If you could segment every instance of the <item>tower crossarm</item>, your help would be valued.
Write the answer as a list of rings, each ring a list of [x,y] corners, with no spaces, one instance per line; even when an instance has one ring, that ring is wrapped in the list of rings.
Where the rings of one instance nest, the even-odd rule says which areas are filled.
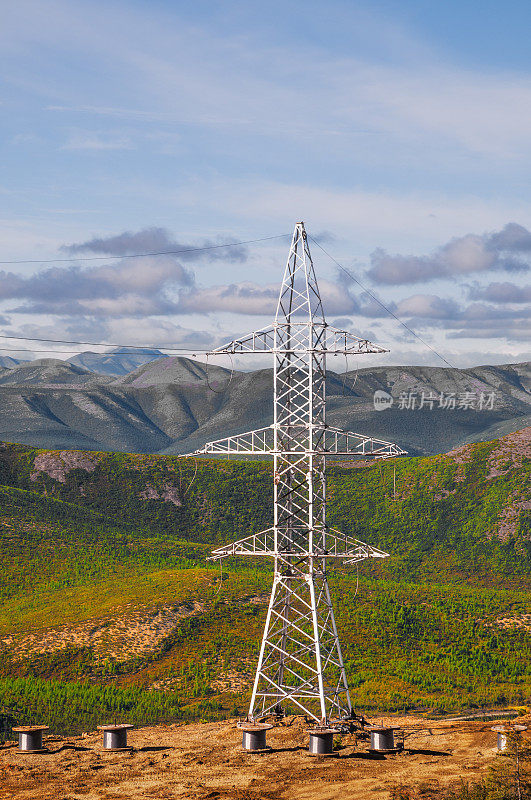
[[[265,352],[273,352],[275,343],[275,331],[274,326],[257,330],[212,350],[208,355],[227,354],[235,354]]]
[[[213,549],[212,554],[208,560],[219,560],[231,556],[259,556],[257,555],[271,556],[275,556],[275,533],[274,528],[269,528],[262,531],[218,548]]]
[[[388,352],[385,348],[347,332],[330,326],[326,322],[312,321],[314,334],[311,342],[301,342],[302,334],[308,329],[308,321],[290,319],[289,322],[275,322],[273,326],[257,330],[223,345],[210,351],[208,355],[259,353],[269,352],[296,353],[316,352],[323,354],[353,354],[378,354]],[[286,346],[285,335],[289,331],[291,345]],[[301,336],[296,335],[300,328]]]
[[[303,547],[295,537],[290,541],[289,546],[279,547],[277,543],[279,539],[273,527],[220,547],[213,550],[210,560],[219,560],[232,556],[268,556],[281,559],[299,557],[305,559],[311,558],[326,559],[346,559],[346,563],[357,563],[368,558],[386,558],[389,554],[362,541],[327,527],[323,529],[314,531],[312,550]],[[280,541],[286,542],[286,537],[280,537]]]
[[[348,332],[327,325],[326,330],[326,345],[325,350],[327,354],[343,354],[347,355],[352,354],[378,354],[390,351],[365,339],[360,338]]]
[[[288,450],[284,447],[275,450],[275,425],[266,427],[212,441],[188,455],[215,454],[243,454],[254,455],[281,454],[286,455],[303,453],[307,454],[342,455],[363,457],[386,458],[403,455],[407,452],[394,443],[324,425],[290,425],[290,440],[293,450]],[[310,437],[315,444],[314,450],[309,448],[308,442]]]
[[[362,541],[341,532],[335,529],[326,529],[326,558],[334,557],[343,559],[347,559],[344,563],[349,564],[358,563],[369,558],[388,558],[389,554]]]
[[[397,444],[349,431],[344,431],[338,428],[327,426],[321,427],[317,426],[317,434],[322,433],[322,450],[325,454],[334,455],[346,455],[364,457],[386,458],[404,455],[408,452],[401,448]]]
[[[191,456],[205,454],[237,453],[244,454],[270,454],[274,452],[274,437],[273,426],[268,426],[263,428],[224,438],[206,443],[203,447],[186,455]]]

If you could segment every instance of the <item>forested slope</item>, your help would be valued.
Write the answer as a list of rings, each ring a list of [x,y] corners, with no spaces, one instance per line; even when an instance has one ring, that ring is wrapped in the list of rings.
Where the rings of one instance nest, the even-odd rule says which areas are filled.
[[[264,462],[224,462],[122,454],[42,451],[6,443],[0,451],[0,649],[0,703],[22,719],[34,713],[45,714],[55,725],[67,718],[75,725],[90,724],[112,713],[124,713],[135,722],[228,714],[243,709],[260,638],[271,580],[269,563],[229,562],[222,571],[205,560],[211,546],[268,526],[271,521],[271,465]],[[369,466],[331,465],[329,469],[329,524],[386,549],[391,557],[382,562],[361,564],[358,578],[354,567],[333,569],[330,578],[345,657],[356,704],[365,709],[421,708],[434,710],[528,702],[531,688],[530,495],[529,429],[497,441],[468,446],[447,455],[421,459],[399,459]]]
[[[355,462],[328,466],[329,524],[389,551],[393,556],[391,572],[412,577],[443,568],[448,576],[469,572],[475,576],[527,576],[530,564],[530,518],[531,428],[496,441],[471,445],[445,455],[422,458],[405,458],[357,466]],[[245,536],[272,525],[272,463],[252,461],[222,461],[172,457],[74,451],[44,451],[6,443],[0,447],[0,483],[88,507],[116,521],[142,525],[161,532],[170,541],[172,537],[213,545]]]

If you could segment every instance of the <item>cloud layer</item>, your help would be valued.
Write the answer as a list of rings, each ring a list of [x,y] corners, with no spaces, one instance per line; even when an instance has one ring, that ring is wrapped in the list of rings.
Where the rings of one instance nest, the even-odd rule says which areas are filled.
[[[50,268],[26,277],[4,271],[0,272],[0,300],[22,299],[24,303],[13,308],[13,312],[37,314],[67,314],[82,313],[106,316],[163,314],[172,313],[175,307],[171,299],[171,292],[176,287],[191,286],[194,280],[193,275],[174,258],[166,256],[145,259],[132,259],[109,265],[84,268],[78,266]]]
[[[247,252],[242,246],[199,251],[196,247],[217,248],[219,244],[206,240],[195,246],[176,241],[164,228],[154,227],[105,237],[97,237],[61,248],[74,258],[109,256],[110,263],[81,263],[44,269],[26,277],[11,271],[0,272],[0,299],[5,311],[24,321],[16,330],[23,335],[51,335],[54,339],[62,329],[73,338],[108,339],[157,346],[209,347],[226,338],[222,328],[235,327],[231,314],[260,318],[248,321],[249,329],[263,325],[263,318],[274,317],[280,284],[251,281],[223,282],[224,262],[247,260]],[[499,231],[481,236],[471,234],[452,240],[428,257],[384,256],[380,250],[373,258],[371,277],[381,284],[374,292],[360,291],[355,281],[340,270],[334,279],[318,280],[326,317],[340,317],[343,326],[356,332],[367,327],[379,327],[377,338],[392,337],[394,341],[413,341],[398,326],[393,314],[426,338],[477,339],[521,342],[531,338],[530,314],[531,286],[511,281],[480,282],[495,269],[522,273],[529,268],[527,261],[531,253],[531,234],[523,227],[511,222]],[[388,286],[412,284],[440,277],[444,268],[451,296],[422,292],[408,294]],[[220,282],[206,287],[200,279],[202,262],[215,261]],[[194,314],[209,320],[198,331],[184,321]],[[55,318],[54,326],[28,323],[27,316]],[[455,278],[475,276],[477,280],[461,286],[461,300]],[[11,322],[0,314],[0,323],[5,327]],[[178,255],[168,254],[168,250],[188,250]],[[146,257],[135,255],[141,252],[154,253]]]
[[[246,246],[237,244],[234,238],[218,236],[216,240],[206,239],[196,244],[180,242],[174,239],[166,229],[161,227],[149,227],[136,232],[127,231],[115,236],[101,237],[96,237],[81,243],[63,246],[62,250],[73,255],[78,254],[95,253],[116,256],[122,256],[141,253],[149,253],[164,254],[170,251],[173,255],[178,251],[179,259],[186,261],[196,261],[208,255],[209,260],[220,260],[230,262],[245,262],[249,256]]]
[[[393,285],[412,284],[457,276],[459,277],[496,270],[508,272],[527,272],[530,268],[529,259],[531,255],[531,234],[525,227],[513,222],[508,224],[500,231],[488,234],[478,235],[471,233],[461,237],[452,239],[429,255],[418,256],[410,255],[391,255],[379,247],[371,256],[371,265],[366,275],[377,285]]]
[[[24,303],[12,308],[13,312],[32,314],[53,314],[66,315],[81,314],[104,317],[168,315],[196,310],[203,312],[221,309],[224,304],[215,302],[216,291],[211,289],[212,303],[208,308],[208,295],[203,299],[204,290],[197,289],[195,273],[181,261],[199,262],[207,256],[210,261],[244,262],[248,257],[245,246],[223,247],[219,246],[235,240],[205,240],[195,245],[175,241],[164,228],[147,228],[134,233],[126,232],[115,236],[94,238],[88,241],[62,247],[63,251],[72,253],[73,259],[80,254],[107,254],[112,257],[123,257],[111,263],[87,266],[77,265],[45,269],[28,276],[0,270],[0,301],[19,299]],[[182,251],[179,255],[154,255],[147,257],[138,257],[132,254],[144,252],[163,252]],[[242,289],[242,301],[251,300],[250,292]],[[264,295],[264,289],[256,289],[258,295]],[[226,287],[226,295],[230,295],[231,287]],[[252,307],[246,313],[257,313]]]
[[[475,300],[485,300],[492,303],[509,303],[522,304],[531,302],[531,284],[523,285],[519,285],[509,282],[494,282],[483,287],[476,283],[468,287],[469,298]]]

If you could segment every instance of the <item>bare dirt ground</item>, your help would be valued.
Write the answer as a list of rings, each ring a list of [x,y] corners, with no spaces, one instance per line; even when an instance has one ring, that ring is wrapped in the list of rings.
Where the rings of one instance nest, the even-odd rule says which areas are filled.
[[[71,647],[92,649],[96,661],[113,658],[119,661],[147,654],[156,648],[177,626],[182,620],[204,611],[204,605],[194,600],[172,606],[168,605],[152,609],[144,609],[140,611],[129,611],[127,607],[116,609],[118,613],[103,619],[92,619],[75,626],[69,625],[58,626],[17,638],[12,635],[0,639],[0,644],[9,647],[13,659],[35,654],[44,654]]]
[[[241,732],[236,728],[235,721],[162,726],[132,730],[129,734],[130,751],[113,753],[103,751],[100,732],[70,738],[48,737],[44,742],[50,753],[37,755],[19,754],[13,744],[0,747],[0,800],[143,800],[148,798],[210,800],[332,800],[343,798],[350,800],[388,799],[393,786],[419,787],[436,789],[480,777],[495,757],[496,734],[489,729],[495,722],[476,721],[472,722],[428,721],[418,717],[383,718],[382,722],[403,726],[406,735],[404,752],[398,755],[370,756],[367,741],[356,741],[355,734],[344,736],[336,756],[331,758],[315,758],[307,754],[308,732],[300,718],[290,718],[267,734],[271,752],[255,755],[241,750]]]

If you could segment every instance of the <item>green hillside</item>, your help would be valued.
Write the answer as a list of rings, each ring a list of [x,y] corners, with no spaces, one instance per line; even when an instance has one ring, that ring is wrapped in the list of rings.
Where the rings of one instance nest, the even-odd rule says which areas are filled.
[[[449,580],[462,580],[464,576],[493,583],[529,581],[531,513],[529,492],[531,465],[530,428],[499,440],[468,446],[448,455],[398,459],[359,468],[331,464],[328,469],[329,524],[387,550],[394,558],[384,566],[392,575],[413,578],[441,574],[441,568]],[[176,539],[208,544],[227,542],[272,525],[272,493],[271,464],[265,462],[223,461],[116,453],[86,453],[79,451],[45,451],[14,445],[4,445],[0,452],[0,483],[84,506],[104,514],[106,518],[155,531],[170,543]]]
[[[207,461],[121,454],[44,451],[4,444],[0,452],[0,707],[20,720],[44,716],[57,728],[68,724],[82,727],[119,715],[138,723],[198,716],[209,718],[243,711],[261,634],[271,580],[269,563],[230,562],[221,568],[206,561],[210,544],[238,538],[271,524],[271,465],[264,462]],[[529,430],[492,442],[473,445],[445,456],[400,460],[359,468],[336,464],[329,467],[329,524],[387,550],[392,558],[360,566],[358,583],[355,567],[335,568],[330,576],[346,663],[356,705],[366,711],[411,708],[439,711],[476,706],[528,703],[531,685],[530,486]]]

